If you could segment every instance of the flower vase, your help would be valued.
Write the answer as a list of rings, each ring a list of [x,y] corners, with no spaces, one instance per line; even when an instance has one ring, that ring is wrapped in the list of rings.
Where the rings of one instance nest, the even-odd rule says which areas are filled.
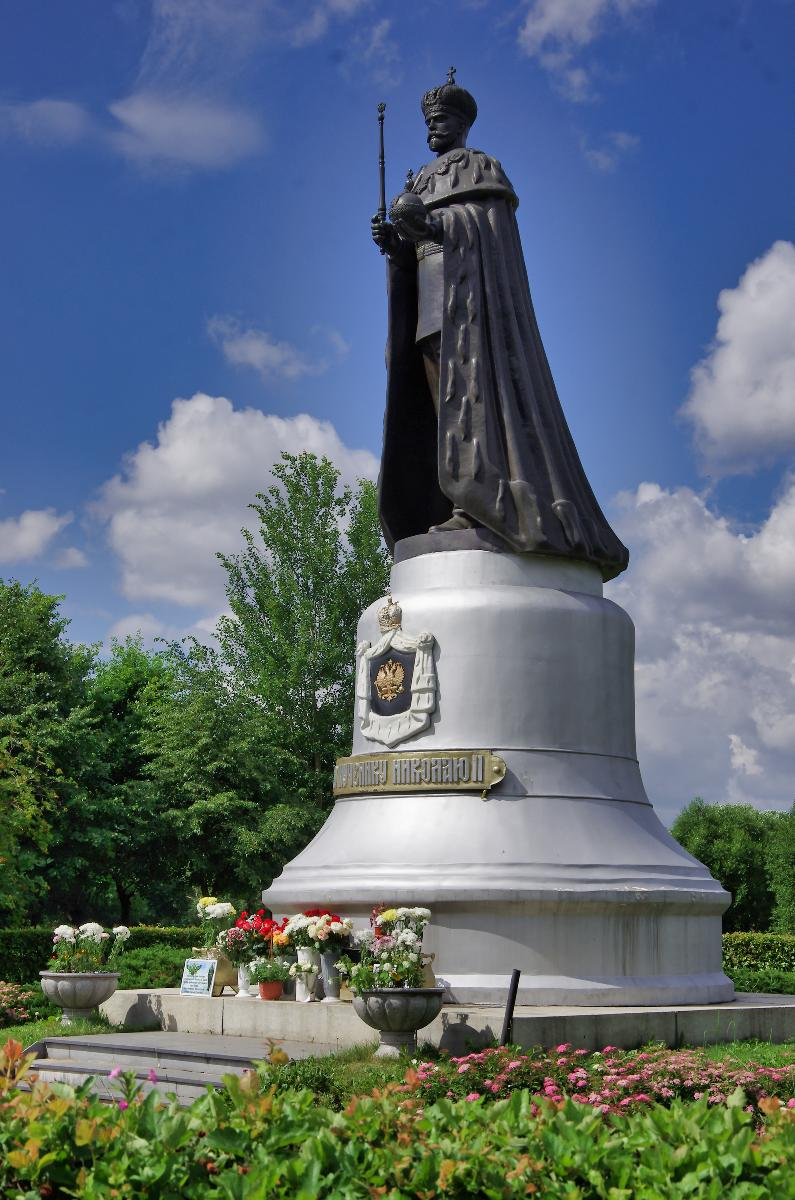
[[[337,967],[338,960],[341,956],[341,950],[328,950],[321,952],[320,958],[321,962],[321,976],[324,996],[322,1003],[335,1004],[340,1002],[340,977]]]
[[[311,968],[307,974],[301,974],[296,977],[296,1001],[306,1003],[314,1000],[314,992],[320,965],[320,954],[314,947],[298,947],[297,952],[297,960],[300,965]]]
[[[248,964],[242,964],[238,966],[238,990],[236,999],[244,999],[251,1000],[255,998],[250,989],[250,972]]]

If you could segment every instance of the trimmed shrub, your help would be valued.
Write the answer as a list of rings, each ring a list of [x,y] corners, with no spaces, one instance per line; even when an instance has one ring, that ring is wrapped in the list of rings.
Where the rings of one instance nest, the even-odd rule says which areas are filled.
[[[738,932],[723,934],[723,968],[733,979],[735,970],[750,971],[770,971],[795,973],[795,934],[787,934],[748,932]]]
[[[757,971],[735,968],[729,973],[738,992],[770,994],[795,995],[795,973],[778,971],[771,969]]]
[[[17,929],[0,929],[0,968],[5,979],[10,982],[25,983],[32,979],[37,979],[39,971],[46,969],[52,950],[52,926],[37,926]],[[189,950],[203,939],[204,931],[199,927],[174,927],[138,926],[132,928],[130,938],[126,945],[125,953],[155,945],[167,945]]]
[[[118,986],[120,990],[127,989],[141,989],[178,987],[180,983],[185,959],[190,957],[191,946],[181,947],[159,943],[155,943],[147,947],[129,950],[123,953],[118,964],[120,977]]]

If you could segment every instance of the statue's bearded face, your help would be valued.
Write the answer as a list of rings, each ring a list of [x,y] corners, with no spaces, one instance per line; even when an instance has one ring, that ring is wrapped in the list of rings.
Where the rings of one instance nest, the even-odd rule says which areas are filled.
[[[468,129],[462,118],[457,114],[448,110],[440,109],[426,116],[426,125],[428,130],[427,143],[429,147],[435,154],[440,155],[450,149],[464,145]]]

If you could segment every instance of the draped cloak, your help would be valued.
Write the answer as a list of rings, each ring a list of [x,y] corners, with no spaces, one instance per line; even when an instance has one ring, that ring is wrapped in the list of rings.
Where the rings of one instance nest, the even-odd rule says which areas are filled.
[[[424,167],[413,180],[411,189],[442,222],[444,281],[438,421],[426,381],[421,352],[417,345],[417,258],[410,242],[388,260],[389,330],[386,356],[388,381],[379,495],[381,521],[389,548],[403,538],[426,533],[430,526],[447,520],[454,505],[500,537],[515,551],[567,556],[596,563],[606,581],[626,569],[628,553],[607,522],[591,490],[561,408],[535,318],[515,214],[518,199],[499,162],[478,150],[454,149]]]

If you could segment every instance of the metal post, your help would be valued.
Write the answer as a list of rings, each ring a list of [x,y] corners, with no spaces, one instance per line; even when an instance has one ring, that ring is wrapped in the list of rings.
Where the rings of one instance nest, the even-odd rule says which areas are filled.
[[[509,1043],[512,1036],[512,1029],[513,1017],[521,971],[515,968],[512,972],[502,1030],[499,1045],[503,1046]]]

